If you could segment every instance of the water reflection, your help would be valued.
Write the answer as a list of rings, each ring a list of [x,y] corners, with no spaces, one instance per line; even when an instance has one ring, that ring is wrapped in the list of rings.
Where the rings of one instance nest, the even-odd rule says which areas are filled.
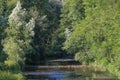
[[[78,78],[80,78],[82,79],[86,77],[80,74],[71,73],[69,72],[70,73],[66,72],[39,72],[33,73],[35,72],[29,72],[29,73],[30,74],[26,77],[29,79],[33,79],[44,80],[78,80]],[[25,73],[23,74],[27,74],[29,74],[28,73]],[[79,79],[79,80],[80,80],[81,79]]]
[[[112,75],[107,72],[93,71],[93,69],[86,68],[82,69],[77,69],[73,68],[75,69],[43,69],[35,71],[26,72],[24,73],[28,79],[29,80],[119,80],[116,78]]]
[[[23,73],[27,78],[29,80],[118,80],[117,77],[113,76],[113,75],[106,71],[97,71],[93,68],[41,68],[36,70],[36,68],[32,68],[28,67],[30,68],[24,69],[27,70]],[[48,65],[60,65],[62,64],[59,62],[53,62],[55,63],[45,64]],[[64,61],[65,64],[62,63],[63,65],[67,65],[71,63],[65,63]]]

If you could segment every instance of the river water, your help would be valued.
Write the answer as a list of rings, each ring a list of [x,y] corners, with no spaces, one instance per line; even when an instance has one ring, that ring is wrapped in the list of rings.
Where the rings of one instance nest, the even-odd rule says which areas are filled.
[[[60,68],[62,67],[54,67],[50,68],[52,67],[49,68],[49,67],[49,65],[44,65],[47,66],[48,66],[48,67],[44,67],[43,65],[43,67],[39,68],[33,66],[31,67],[28,66],[25,70],[24,72],[23,72],[27,79],[28,80],[118,80],[117,77],[116,77],[108,72],[106,71],[102,71],[98,70],[100,71],[94,69],[94,68],[85,67],[77,68],[73,67],[70,67],[66,68],[68,67],[62,68],[64,67]],[[51,62],[53,65],[58,66],[63,65],[58,62]],[[69,65],[68,63],[65,65]]]

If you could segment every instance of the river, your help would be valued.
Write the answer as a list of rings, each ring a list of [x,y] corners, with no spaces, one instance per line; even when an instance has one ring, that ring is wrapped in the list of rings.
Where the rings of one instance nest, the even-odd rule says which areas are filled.
[[[85,66],[79,65],[75,62],[76,63],[69,61],[51,61],[49,62],[45,65],[40,66],[36,65],[38,66],[26,66],[25,71],[22,73],[26,76],[27,80],[118,80],[117,77],[116,77],[108,72],[107,71],[97,70],[93,69],[95,68]],[[73,64],[70,64],[71,63]]]

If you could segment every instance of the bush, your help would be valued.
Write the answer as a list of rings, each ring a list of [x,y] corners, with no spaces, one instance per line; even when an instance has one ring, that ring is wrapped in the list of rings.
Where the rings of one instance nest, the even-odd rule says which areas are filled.
[[[10,72],[4,71],[0,71],[0,80],[25,80],[25,79],[23,75],[19,73],[15,74]]]

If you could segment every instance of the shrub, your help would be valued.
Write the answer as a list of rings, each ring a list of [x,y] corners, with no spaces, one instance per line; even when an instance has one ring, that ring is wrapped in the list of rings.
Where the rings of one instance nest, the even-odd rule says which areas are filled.
[[[25,80],[24,76],[22,74],[18,73],[17,74],[5,71],[0,71],[0,80]]]

